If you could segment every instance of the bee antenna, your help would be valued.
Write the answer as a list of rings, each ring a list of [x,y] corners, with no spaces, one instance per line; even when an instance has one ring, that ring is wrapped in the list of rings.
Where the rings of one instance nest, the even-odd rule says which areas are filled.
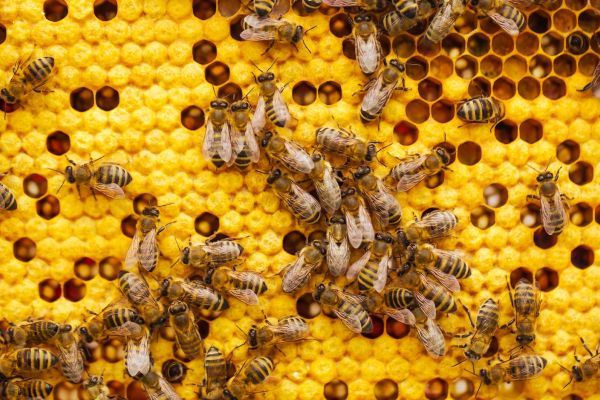
[[[313,26],[308,29],[304,31],[304,35],[305,34],[314,29],[318,26],[316,25]]]
[[[176,237],[174,237],[174,239],[175,241],[179,251],[181,251],[181,248],[178,241]]]
[[[215,98],[218,98],[217,92],[216,91],[214,85],[211,85]]]
[[[242,99],[246,99],[247,100],[249,95],[254,89],[254,87],[252,87],[246,94],[243,98],[242,96]]]
[[[304,39],[302,39],[302,42],[304,46],[310,54],[312,54],[311,50],[308,47]]]
[[[538,173],[539,173],[543,172],[534,167],[530,164],[527,164],[527,166]]]
[[[277,56],[273,61],[271,65],[269,67],[265,72],[268,72],[278,60]]]
[[[57,169],[49,168],[45,168],[48,170],[50,170],[58,173],[64,176],[65,174],[63,173],[65,172]]]
[[[178,257],[170,266],[169,268],[173,268],[180,260]]]
[[[480,380],[480,383],[474,397],[476,399],[481,387],[483,383],[483,380]]]
[[[243,334],[243,337],[247,337],[247,333],[236,323],[235,325],[238,330]],[[245,342],[238,346],[236,348],[243,346],[245,343],[246,345],[246,341],[243,341]]]
[[[455,367],[461,364],[467,360],[466,358],[465,358],[453,365],[451,366],[454,367]]]
[[[260,67],[251,60],[250,59],[250,63],[262,73],[264,72]]]
[[[556,363],[558,364],[560,368],[564,370],[570,374],[571,374],[571,371],[567,368],[563,366],[563,365],[558,362]]]
[[[260,172],[259,173],[268,175],[269,173],[269,172],[256,169],[255,170],[256,172]]]
[[[163,205],[158,205],[155,207],[163,207],[175,204],[172,202],[171,203],[161,204]]]
[[[56,193],[58,194],[63,186],[66,180],[67,179],[63,179],[63,180]]]

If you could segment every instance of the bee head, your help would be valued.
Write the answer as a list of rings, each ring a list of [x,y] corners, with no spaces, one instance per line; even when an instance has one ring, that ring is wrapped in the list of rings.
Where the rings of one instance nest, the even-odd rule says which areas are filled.
[[[187,265],[190,263],[190,248],[191,247],[187,246],[183,248],[181,252],[181,260],[182,264]]]
[[[481,357],[481,355],[475,352],[471,349],[467,349],[464,353],[468,360],[469,359],[471,361],[478,361]]]
[[[14,327],[11,327],[6,331],[9,342],[14,342],[14,336],[15,332],[14,331]]]
[[[153,207],[145,207],[142,212],[142,215],[147,216],[155,217],[158,218],[160,214],[159,210],[157,207],[151,206]]]
[[[357,170],[353,175],[355,179],[359,179],[371,173],[371,168],[367,166],[360,166]]]
[[[270,174],[268,178],[267,179],[267,183],[269,184],[273,184],[277,179],[281,178],[282,174],[281,170],[277,169],[274,169]]]
[[[166,278],[165,280],[164,278],[160,285],[161,295],[162,296],[166,297],[168,295],[168,291],[171,283],[171,279],[170,278]]]
[[[140,315],[136,315],[132,318],[132,322],[137,323],[138,325],[142,325],[146,322],[145,321]]]
[[[491,385],[492,382],[490,376],[489,371],[485,369],[481,369],[479,375],[483,384],[487,385]]]
[[[449,165],[451,160],[450,161],[450,156],[447,150],[444,148],[440,146],[435,149],[435,152],[442,161],[443,164],[445,165]]]
[[[171,315],[176,315],[186,313],[188,309],[188,306],[183,302],[179,301],[175,301],[169,306],[168,310]]]
[[[272,131],[269,131],[265,132],[263,137],[261,140],[261,146],[263,147],[267,147],[267,146],[274,135]]]
[[[582,382],[584,378],[582,369],[580,366],[576,365],[577,366],[573,366],[572,369],[571,375],[573,379],[577,382]]]
[[[354,18],[354,22],[357,23],[364,22],[368,22],[372,21],[372,17],[368,14],[359,14]]]
[[[323,158],[321,154],[317,153],[316,153],[312,155],[312,159],[314,162],[318,162],[322,160],[322,158]]]
[[[63,324],[60,328],[60,332],[63,333],[71,332],[72,330],[72,325],[68,324]]]
[[[542,183],[540,182],[550,181],[554,178],[553,174],[549,171],[545,171],[545,172],[538,174],[536,178],[536,181]]]
[[[341,196],[344,197],[351,196],[357,193],[355,189],[350,187],[351,188],[347,188],[343,190],[342,189]]]
[[[326,289],[326,288],[325,284],[322,283],[318,285],[313,295],[314,300],[319,301],[320,301],[321,297],[325,291]]]
[[[223,395],[226,400],[238,400],[228,389],[224,389],[223,391]]]
[[[390,65],[396,68],[399,72],[403,73],[405,70],[405,64],[396,59],[392,59],[389,63],[390,63]]]
[[[302,26],[298,25],[295,30],[294,34],[292,37],[292,43],[299,43],[302,39],[304,33],[304,29]]]
[[[345,224],[346,222],[344,215],[340,214],[335,214],[329,219],[329,223],[332,224]]]
[[[535,335],[533,334],[520,334],[516,336],[516,341],[522,346],[528,345],[529,344],[535,340]]]
[[[247,101],[243,100],[241,101],[235,102],[231,107],[231,111],[234,112],[240,111],[244,111],[249,109],[249,104]]]
[[[70,165],[65,168],[65,176],[68,182],[72,184],[73,183],[75,183],[74,171],[73,166]]]
[[[377,232],[375,235],[375,239],[379,241],[382,241],[386,243],[392,244],[393,242],[393,238],[389,233],[385,232]]]
[[[373,160],[376,156],[377,152],[377,150],[374,143],[369,143],[367,147],[367,152],[365,156],[365,160],[369,162]]]
[[[85,327],[80,327],[79,332],[86,342],[89,343],[93,342],[93,338],[90,334],[88,329]]]
[[[268,81],[272,81],[275,79],[275,75],[271,72],[267,72],[259,75],[257,79],[259,83],[263,83]]]
[[[100,385],[103,383],[103,377],[101,376],[94,375],[84,382],[84,387],[88,387],[87,388],[95,386]]]
[[[219,98],[215,99],[210,102],[210,107],[216,109],[226,109],[228,108],[228,104],[226,100]]]
[[[250,349],[254,349],[258,348],[258,346],[257,331],[256,326],[253,325],[250,329],[248,333],[248,344],[250,348]]]
[[[318,240],[314,240],[312,243],[312,246],[316,248],[322,255],[325,255],[326,253],[326,248],[324,247],[322,242]]]
[[[6,102],[4,103],[12,104],[16,103],[16,98],[12,95],[10,93],[7,88],[4,88],[0,90],[0,97]]]
[[[214,274],[216,270],[215,268],[210,268],[208,271],[204,280],[207,285],[211,285],[212,283]]]

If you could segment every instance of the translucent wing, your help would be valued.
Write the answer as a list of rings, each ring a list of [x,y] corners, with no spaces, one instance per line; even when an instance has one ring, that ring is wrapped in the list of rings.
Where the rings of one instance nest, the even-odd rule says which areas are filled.
[[[126,357],[126,368],[129,375],[133,377],[140,377],[145,375],[150,371],[152,364],[150,358],[149,339],[149,335],[143,335],[139,341],[130,337],[127,342]]]
[[[140,236],[137,230],[133,237],[132,242],[129,248],[126,256],[125,263],[126,267],[130,268],[136,265],[138,261],[138,253],[141,240],[140,241]]]
[[[220,298],[219,294],[215,292],[212,288],[205,286],[202,282],[198,281],[185,281],[181,283],[181,285],[184,291],[189,295],[187,301],[193,305],[199,307],[203,306],[206,304],[218,303]]]
[[[151,271],[156,265],[156,259],[158,248],[156,242],[157,229],[152,229],[144,238],[140,246],[139,257],[139,261],[143,268],[147,271]]]
[[[181,399],[175,391],[173,387],[171,385],[164,377],[160,376],[159,377],[159,383],[160,389],[164,395],[165,397],[161,397],[161,399],[166,400],[181,400]]]
[[[243,24],[254,29],[260,29],[268,27],[275,27],[288,23],[284,20],[280,19],[275,19],[267,17],[260,17],[256,14],[249,14],[244,19]]]
[[[225,162],[229,162],[232,157],[232,146],[231,141],[229,124],[225,123],[222,127],[221,132],[221,144],[219,147],[218,152],[220,156]]]
[[[288,108],[281,94],[280,90],[276,90],[273,96],[273,108],[275,113],[279,119],[285,121],[283,126],[287,126],[291,118]]]
[[[415,223],[417,227],[428,229],[431,237],[438,237],[442,236],[447,233],[451,229],[453,229],[458,221],[457,217],[450,211],[434,210],[426,215],[423,219]],[[446,229],[442,229],[441,227],[446,227]]]
[[[493,12],[488,14],[496,24],[511,36],[515,36],[519,35],[519,28],[515,21],[507,18],[497,13]]]
[[[383,81],[383,76],[381,73],[374,84],[368,91],[361,106],[362,110],[366,111],[373,115],[379,114],[389,101],[397,84],[385,84]]]
[[[413,326],[416,324],[416,320],[414,316],[410,310],[406,309],[398,309],[386,308],[385,313],[390,317],[406,325]]]
[[[280,159],[288,168],[304,173],[309,173],[313,170],[314,166],[314,162],[306,151],[301,147],[295,143],[291,141],[286,141],[285,144],[286,152],[280,153]]]
[[[299,340],[307,336],[309,332],[308,324],[303,325],[302,329],[295,324],[279,323],[278,325],[271,327],[271,330],[281,338],[286,341],[294,341]]]
[[[520,9],[525,9],[534,4],[532,0],[507,0],[507,3],[511,5]]]
[[[424,155],[423,156],[411,157],[405,161],[403,161],[394,168],[393,173],[398,181],[396,188],[396,191],[405,192],[411,189],[423,180],[427,176],[425,172],[421,167],[428,156]]]
[[[452,5],[449,1],[446,5],[437,12],[430,24],[430,28],[441,33],[439,36],[440,40],[446,36],[458,18],[459,15],[454,14],[452,9]]]
[[[353,0],[323,0],[323,3],[331,7],[351,7],[356,6],[358,5],[357,1]]]
[[[568,219],[565,208],[562,202],[560,193],[557,189],[554,195],[551,199],[546,196],[541,196],[540,200],[542,221],[544,229],[548,235],[552,235],[556,233],[561,232],[568,223]]]
[[[110,198],[116,199],[120,199],[125,198],[125,194],[123,190],[119,185],[115,183],[105,184],[97,182],[93,185],[93,189],[101,193]]]
[[[256,293],[249,289],[231,289],[227,292],[233,296],[237,299],[248,305],[259,305],[259,299]]]
[[[377,277],[373,284],[373,288],[379,293],[382,292],[387,282],[388,272],[389,265],[390,261],[389,257],[386,254],[379,263],[378,268]]]
[[[245,145],[245,137],[240,131],[236,125],[231,125],[230,133],[231,145],[233,154],[237,156],[243,149]],[[231,157],[230,163],[234,161],[235,157]]]
[[[591,83],[591,87],[595,89],[599,88],[600,86],[600,60],[597,64],[593,74],[593,78]]]
[[[447,289],[452,292],[456,292],[460,291],[460,284],[457,278],[452,275],[443,272],[435,268],[427,268],[427,272],[434,276],[441,285]]]
[[[296,214],[300,214],[306,211],[307,208],[318,210],[322,209],[321,208],[320,204],[307,192],[303,190],[297,185],[293,182],[292,187],[293,194],[284,198],[286,205]]]
[[[287,293],[292,292],[296,290],[306,282],[312,270],[311,266],[307,266],[304,260],[305,253],[301,251],[297,258],[295,262],[288,267],[282,280],[282,290]]]
[[[329,231],[327,237],[328,244],[327,247],[327,262],[330,273],[334,276],[339,276],[345,273],[350,257],[350,248],[347,240],[345,236],[341,243],[337,244]]]
[[[426,317],[430,319],[435,319],[436,313],[435,303],[433,301],[426,298],[418,291],[413,291],[413,295],[419,307]]]
[[[362,308],[362,304],[368,299],[367,296],[353,293],[346,292],[341,290],[336,290],[337,295],[342,299],[349,303],[353,305],[360,306],[361,310]]]
[[[259,96],[255,111],[251,122],[254,132],[261,132],[266,124],[265,105],[265,100],[263,96]]]
[[[424,346],[429,355],[434,358],[439,358],[445,354],[445,343],[443,335],[437,324],[432,319],[428,319],[426,323],[424,328],[417,326],[417,336],[418,338]]]
[[[341,191],[338,183],[334,176],[330,165],[328,163],[322,176],[322,180],[316,179],[313,182],[322,205],[330,216],[331,215],[338,210],[341,204]]]
[[[278,17],[282,16],[289,11],[290,5],[290,0],[276,0],[271,12],[271,15]]]
[[[205,160],[209,161],[212,157],[213,153],[214,141],[214,125],[209,117],[206,127],[204,141],[203,139],[202,153],[205,159]]]
[[[356,58],[363,73],[368,75],[376,71],[379,65],[381,54],[380,44],[375,34],[368,36],[366,39],[358,35],[355,35],[355,40]]]
[[[367,250],[358,260],[351,264],[346,273],[346,278],[350,280],[355,280],[358,276],[360,272],[368,262],[370,258],[371,252]]]
[[[341,320],[348,329],[355,333],[362,333],[362,325],[359,316],[355,314],[344,313],[339,310],[335,309],[333,311],[336,316]]]
[[[345,216],[347,224],[347,231],[348,239],[353,248],[358,248],[362,242],[363,237],[363,233],[358,225],[354,216],[349,212],[345,212]]]
[[[360,204],[358,212],[359,221],[361,226],[362,232],[362,241],[369,243],[374,241],[375,234],[374,229],[371,220],[371,218],[364,204]]]
[[[254,163],[258,163],[260,156],[260,150],[255,136],[253,127],[251,123],[248,123],[245,132],[244,136],[245,138],[245,142],[248,148],[249,152],[250,160]]]
[[[136,323],[131,321],[127,321],[119,327],[108,330],[107,328],[107,332],[109,335],[120,336],[135,336],[139,335],[142,331],[142,326]]]
[[[275,40],[276,36],[275,32],[271,31],[252,29],[247,29],[242,31],[240,35],[241,38],[248,41],[266,41]]]

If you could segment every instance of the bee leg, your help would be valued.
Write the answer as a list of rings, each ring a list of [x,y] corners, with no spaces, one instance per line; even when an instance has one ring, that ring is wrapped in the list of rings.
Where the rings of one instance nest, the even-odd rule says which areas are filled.
[[[531,200],[540,201],[540,197],[537,195],[533,195],[529,194],[531,195],[527,195],[526,200],[529,201]]]
[[[577,89],[578,92],[584,92],[590,90],[592,87],[592,82],[590,82],[581,89]]]
[[[275,42],[275,40],[271,40],[267,48],[261,55],[264,55],[269,52],[270,49],[274,46]]]
[[[81,198],[82,198],[80,190],[80,186],[77,184],[76,186],[78,194],[81,200]]]
[[[512,332],[510,333],[514,333],[515,332],[511,329],[509,329],[510,327],[515,321],[514,318],[507,323],[501,326],[500,325],[500,329],[508,329]]]
[[[275,349],[278,351],[285,357],[287,355],[276,345],[274,345]]]
[[[582,337],[580,337],[580,340],[585,350],[589,353],[592,358],[594,355],[587,345]],[[596,350],[596,355],[598,351],[598,347]]]
[[[459,300],[459,302],[460,302],[468,317],[470,323],[473,329],[474,327],[475,329],[475,325],[472,319],[471,313],[470,312],[468,308]]]
[[[469,333],[461,334],[456,334],[452,336],[455,338],[467,338],[473,335],[473,332],[467,332]],[[465,348],[469,345],[465,344],[461,344],[463,345],[453,345],[453,347],[461,348]]]

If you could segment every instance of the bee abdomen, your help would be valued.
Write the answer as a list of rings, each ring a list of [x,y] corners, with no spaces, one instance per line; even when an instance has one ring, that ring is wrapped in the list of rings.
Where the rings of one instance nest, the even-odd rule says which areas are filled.
[[[16,364],[19,369],[31,371],[36,371],[45,370],[53,367],[59,362],[58,357],[49,351],[41,348],[25,348],[18,351],[16,355]]]
[[[380,115],[376,114],[374,115],[365,110],[361,107],[360,112],[360,118],[363,123],[368,123],[373,121]]]
[[[322,0],[303,0],[302,3],[305,11],[308,13],[316,11],[320,6],[322,2]]]
[[[417,13],[418,7],[416,1],[410,0],[399,0],[394,3],[396,10],[403,16],[407,18],[411,19],[415,18]]]
[[[127,322],[135,322],[139,321],[141,317],[139,315],[135,310],[127,308],[115,308],[105,313],[103,318],[105,326],[109,329],[113,329],[117,328],[121,326]]]
[[[457,114],[460,118],[467,121],[476,122],[484,122],[490,120],[494,115],[494,104],[490,98],[479,98],[470,100],[462,104],[459,108]]]
[[[59,330],[59,325],[52,321],[42,320],[40,321],[36,321],[32,323],[28,332],[28,341],[36,343],[42,343],[47,341],[51,339],[58,334]]]
[[[255,384],[259,384],[265,380],[270,375],[274,368],[274,362],[270,357],[262,356],[263,357],[258,357],[252,360],[247,368],[245,375],[246,380],[251,383]]]
[[[384,297],[384,301],[385,305],[391,308],[400,309],[407,308],[412,303],[414,298],[412,294],[409,290],[402,288],[392,288],[385,293]]]
[[[50,57],[42,57],[31,62],[23,71],[24,76],[23,80],[28,83],[35,87],[48,79],[51,73],[54,66],[54,58]]]
[[[513,21],[517,24],[519,30],[522,30],[525,24],[525,18],[521,11],[510,5],[506,4],[501,6],[498,10],[498,14],[504,17]]]
[[[423,295],[427,298],[434,302],[437,310],[442,312],[451,313],[455,312],[457,309],[456,303],[452,295],[440,287],[434,286],[436,287],[431,287],[425,288]]]
[[[95,174],[97,181],[103,184],[116,184],[121,187],[128,185],[132,180],[130,173],[122,167],[118,165],[114,164],[104,164],[98,168]]]
[[[278,115],[277,111],[274,106],[272,97],[271,98],[267,100],[266,105],[265,111],[268,118],[273,124],[279,127],[285,127],[286,121],[286,120],[285,116],[279,115]]]
[[[264,0],[254,0],[254,6],[256,14],[260,17],[265,17],[270,13],[273,8],[274,4],[274,1]]]
[[[377,279],[378,267],[376,264],[369,262],[360,272],[358,276],[358,287],[360,291],[367,291],[373,288],[374,282]]]
[[[445,273],[450,274],[454,276],[458,279],[463,279],[468,277],[471,275],[471,271],[467,264],[460,257],[456,256],[454,257],[438,257],[435,267]]]
[[[45,381],[37,379],[33,379],[26,381],[20,382],[20,393],[23,398],[42,399],[48,397],[51,393],[53,389],[53,385]]]
[[[0,184],[0,208],[5,210],[9,210],[11,211],[16,209],[17,207],[16,199],[10,189],[1,183]]]

